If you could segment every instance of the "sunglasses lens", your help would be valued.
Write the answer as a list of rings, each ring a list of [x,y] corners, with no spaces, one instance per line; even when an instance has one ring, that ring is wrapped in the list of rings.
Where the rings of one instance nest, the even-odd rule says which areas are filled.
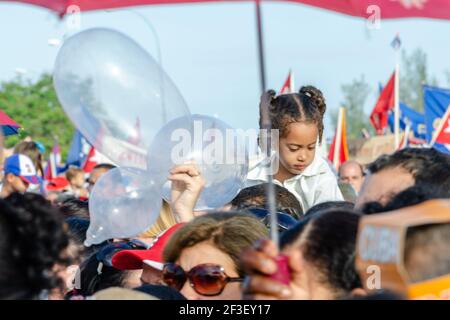
[[[181,267],[174,264],[167,264],[164,266],[163,273],[163,280],[166,284],[166,285],[175,289],[179,291],[181,290],[186,280],[186,275],[184,271]]]
[[[192,269],[190,273],[190,280],[195,290],[200,294],[207,296],[212,296],[220,294],[225,286],[227,277],[221,269],[221,267],[219,266],[200,265]]]

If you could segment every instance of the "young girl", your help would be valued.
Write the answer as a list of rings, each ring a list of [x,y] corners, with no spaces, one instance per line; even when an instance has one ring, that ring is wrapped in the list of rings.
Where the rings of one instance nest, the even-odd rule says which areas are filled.
[[[299,93],[287,94],[276,96],[274,91],[269,91],[270,98],[269,107],[269,115],[273,129],[279,130],[278,152],[273,156],[272,160],[278,169],[273,172],[274,183],[278,184],[286,188],[298,198],[305,212],[314,205],[322,202],[344,200],[338,187],[337,178],[325,160],[316,153],[316,146],[321,143],[324,128],[323,119],[326,108],[325,101],[321,91],[312,86],[301,87]],[[250,170],[247,177],[247,186],[268,182],[268,169],[264,162],[260,160],[250,164]]]

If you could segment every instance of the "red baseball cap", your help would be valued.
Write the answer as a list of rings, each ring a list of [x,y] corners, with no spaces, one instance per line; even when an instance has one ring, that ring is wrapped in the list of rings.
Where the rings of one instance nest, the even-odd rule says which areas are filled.
[[[131,270],[142,269],[144,264],[148,265],[156,269],[161,270],[163,269],[163,258],[162,256],[165,246],[170,238],[178,229],[184,225],[184,223],[179,223],[174,225],[157,236],[150,247],[146,250],[123,250],[116,253],[112,258],[112,264],[114,268],[121,270]]]
[[[46,187],[46,190],[49,191],[62,191],[69,185],[69,181],[64,177],[60,176],[61,177],[56,177],[49,181]]]

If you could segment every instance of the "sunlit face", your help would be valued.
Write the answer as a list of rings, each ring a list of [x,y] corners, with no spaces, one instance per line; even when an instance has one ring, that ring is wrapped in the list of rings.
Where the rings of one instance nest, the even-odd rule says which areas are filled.
[[[84,174],[80,172],[81,173],[77,173],[76,176],[71,179],[70,183],[74,186],[80,188],[82,188],[84,185],[85,181]]]
[[[316,145],[318,137],[318,130],[317,125],[313,123],[296,122],[290,124],[288,127],[288,134],[284,137],[279,138],[279,147],[280,163],[279,172],[288,178],[300,174],[311,164],[314,159],[316,150]]]
[[[201,264],[210,263],[219,265],[223,267],[227,276],[232,278],[239,277],[233,260],[226,254],[208,242],[202,242],[190,247],[184,249],[178,259],[175,263],[179,265],[187,272],[197,265]],[[197,293],[191,286],[188,279],[184,285],[180,292],[189,300],[228,300],[233,299],[237,300],[241,299],[240,283],[236,282],[231,282],[227,284],[221,294],[216,296],[204,296]]]
[[[361,209],[365,203],[372,202],[378,202],[382,205],[386,205],[395,195],[408,188],[414,185],[415,181],[412,175],[401,167],[395,167],[382,170],[376,173],[368,175],[365,179],[355,205],[355,209]]]
[[[357,163],[351,162],[347,163],[344,163],[341,167],[339,171],[339,178],[342,182],[350,184],[358,194],[359,193],[364,179],[363,172],[362,172],[360,167]]]

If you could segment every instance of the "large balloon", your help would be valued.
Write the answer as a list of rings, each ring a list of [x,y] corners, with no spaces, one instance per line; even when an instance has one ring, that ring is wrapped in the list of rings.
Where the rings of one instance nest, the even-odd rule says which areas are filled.
[[[159,215],[162,201],[160,194],[160,187],[154,184],[153,180],[141,170],[133,168],[115,168],[102,175],[94,186],[89,201],[90,223],[86,236],[85,246],[89,246],[93,244],[98,244],[108,239],[133,237],[149,228],[156,220]]]
[[[70,119],[92,145],[118,165],[136,167],[145,170],[146,162],[146,152],[158,130],[171,120],[183,116],[189,115],[189,110],[183,98],[171,80],[151,56],[133,40],[121,33],[110,29],[96,28],[78,33],[65,41],[57,56],[54,71],[54,83],[59,100]]]
[[[171,182],[167,180],[170,171],[174,166],[189,162],[195,162],[206,182],[206,186],[202,192],[196,206],[195,210],[205,210],[219,208],[228,203],[233,199],[244,185],[248,169],[247,137],[242,134],[237,134],[237,131],[222,121],[213,117],[201,115],[194,115],[175,119],[169,123],[158,132],[148,152],[148,174],[156,180],[158,185],[164,185],[162,193],[164,198],[169,201]]]

